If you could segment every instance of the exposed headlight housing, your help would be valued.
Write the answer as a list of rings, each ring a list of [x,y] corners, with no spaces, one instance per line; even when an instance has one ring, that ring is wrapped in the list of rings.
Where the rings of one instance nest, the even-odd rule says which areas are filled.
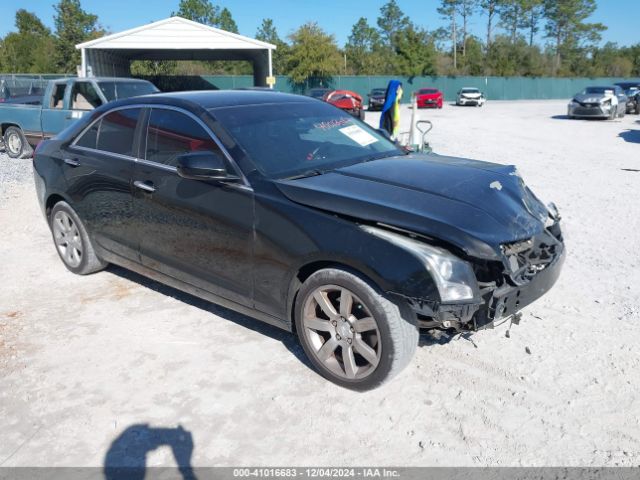
[[[416,256],[424,265],[434,279],[443,303],[473,300],[479,298],[479,291],[476,278],[469,263],[457,257],[444,249],[429,245],[414,239],[376,227],[362,225],[361,228],[367,232],[404,249]]]

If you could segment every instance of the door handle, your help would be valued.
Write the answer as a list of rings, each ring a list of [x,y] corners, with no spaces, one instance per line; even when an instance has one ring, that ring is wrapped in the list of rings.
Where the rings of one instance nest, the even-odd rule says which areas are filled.
[[[155,192],[156,188],[154,187],[152,183],[149,183],[141,181],[134,181],[134,186],[138,188],[147,192]]]
[[[64,163],[74,168],[80,166],[80,162],[76,159],[64,159]]]

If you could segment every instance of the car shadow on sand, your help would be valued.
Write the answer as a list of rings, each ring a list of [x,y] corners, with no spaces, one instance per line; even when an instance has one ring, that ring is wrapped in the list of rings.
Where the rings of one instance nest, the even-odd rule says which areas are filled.
[[[286,331],[261,321],[210,302],[161,283],[116,265],[109,265],[107,271],[122,278],[139,284],[163,295],[169,296],[187,304],[208,312],[235,323],[253,331],[270,337],[281,342],[297,359],[312,371],[316,371],[306,356],[295,334]],[[431,330],[420,330],[419,346],[444,345],[459,336],[471,342],[471,333],[467,332],[461,334],[453,331]]]
[[[103,473],[106,480],[143,480],[147,474],[147,467],[146,463],[148,454],[161,447],[168,446],[171,450],[180,475],[162,476],[164,478],[180,478],[188,480],[195,480],[196,478],[191,462],[194,446],[192,433],[179,425],[175,428],[152,427],[147,424],[134,424],[125,429],[118,437],[113,440],[105,456]],[[156,474],[151,476],[156,479]]]
[[[314,370],[307,358],[295,335],[279,328],[248,316],[234,311],[166,285],[121,267],[110,264],[106,271],[122,278],[139,284],[163,295],[169,296],[187,304],[213,314],[242,326],[246,328],[279,341],[299,360],[310,369]]]
[[[625,141],[631,143],[640,143],[640,130],[637,130],[629,129],[625,131],[618,134],[618,137],[622,138]]]

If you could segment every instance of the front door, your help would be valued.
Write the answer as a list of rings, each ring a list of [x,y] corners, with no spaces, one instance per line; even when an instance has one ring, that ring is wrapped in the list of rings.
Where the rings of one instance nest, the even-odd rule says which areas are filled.
[[[171,109],[153,108],[149,113],[146,142],[142,145],[141,158],[136,165],[134,175],[134,206],[142,263],[150,268],[245,306],[252,306],[253,287],[252,272],[253,210],[253,192],[247,186],[210,181],[186,179],[179,176],[176,169],[178,155],[198,151],[216,151],[222,155],[218,146],[202,123],[184,112]]]
[[[53,84],[50,99],[43,99],[48,104],[43,104],[41,117],[43,137],[47,138],[51,137],[58,133],[75,121],[74,114],[70,107],[72,82],[68,81],[58,82]],[[80,118],[81,114],[77,113],[77,118]]]

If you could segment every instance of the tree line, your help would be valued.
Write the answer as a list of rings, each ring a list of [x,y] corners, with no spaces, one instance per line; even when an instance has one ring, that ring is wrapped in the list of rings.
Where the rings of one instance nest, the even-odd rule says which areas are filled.
[[[336,75],[386,75],[409,76],[441,75],[548,76],[640,76],[640,43],[622,47],[610,42],[600,45],[605,25],[588,21],[596,8],[595,0],[441,0],[437,12],[445,21],[445,27],[430,30],[412,20],[404,13],[396,0],[388,0],[380,9],[374,26],[364,16],[356,21],[345,44],[340,46],[334,37],[315,22],[305,23],[283,39],[279,34],[272,18],[264,18],[254,37],[278,46],[273,57],[275,75],[288,75],[294,83],[304,84],[311,78],[329,78]],[[74,73],[81,59],[74,45],[108,34],[97,15],[84,11],[79,0],[60,0],[54,7],[54,32],[47,28],[35,14],[22,9],[15,13],[15,30],[0,40],[0,72],[29,73]],[[249,74],[252,70],[248,62],[158,61],[137,61],[132,64],[132,74],[146,75]],[[230,10],[216,5],[209,0],[180,0],[174,14],[238,34],[238,28]],[[470,24],[480,19],[483,23],[484,35],[478,36],[471,32]]]

